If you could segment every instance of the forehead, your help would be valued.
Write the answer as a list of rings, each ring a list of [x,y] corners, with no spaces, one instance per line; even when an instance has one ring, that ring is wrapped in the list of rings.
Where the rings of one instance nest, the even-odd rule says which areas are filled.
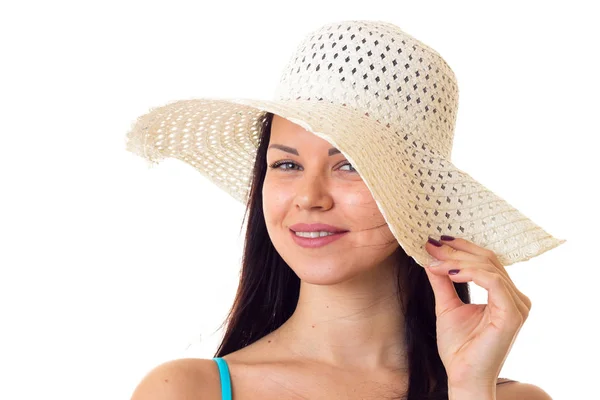
[[[301,134],[307,135],[312,135],[312,133],[304,129],[303,127],[292,122],[287,119],[276,114],[274,114],[273,117],[271,129],[271,136],[286,137],[292,137],[297,136]]]
[[[302,148],[320,150],[325,149],[325,151],[333,147],[329,142],[308,131],[301,126],[294,123],[282,117],[274,114],[271,127],[270,144],[277,144],[286,145],[297,148]]]

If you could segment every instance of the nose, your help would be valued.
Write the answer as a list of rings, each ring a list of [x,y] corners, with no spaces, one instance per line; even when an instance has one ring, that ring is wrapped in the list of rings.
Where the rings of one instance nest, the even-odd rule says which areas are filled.
[[[297,181],[295,202],[297,207],[305,209],[311,209],[315,208],[330,209],[333,203],[333,198],[331,194],[331,190],[328,178],[325,176],[317,174],[304,174],[302,178]]]

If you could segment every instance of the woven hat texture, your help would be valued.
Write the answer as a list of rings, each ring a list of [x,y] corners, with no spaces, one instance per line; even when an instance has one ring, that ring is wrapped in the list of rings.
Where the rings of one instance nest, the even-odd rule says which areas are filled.
[[[222,98],[199,98],[175,101],[156,108],[137,118],[127,136],[126,149],[149,161],[151,166],[168,157],[179,159],[193,166],[216,185],[242,203],[246,203],[258,142],[258,130],[267,111],[289,120],[330,143],[342,153],[360,175],[376,202],[391,231],[403,249],[421,265],[428,265],[434,258],[424,249],[428,236],[448,235],[463,238],[495,252],[502,264],[506,266],[535,257],[567,241],[551,235],[491,190],[451,163],[451,156],[458,105],[458,86],[454,72],[437,52],[389,22],[360,20],[330,23],[310,32],[297,46],[284,69],[272,99]]]

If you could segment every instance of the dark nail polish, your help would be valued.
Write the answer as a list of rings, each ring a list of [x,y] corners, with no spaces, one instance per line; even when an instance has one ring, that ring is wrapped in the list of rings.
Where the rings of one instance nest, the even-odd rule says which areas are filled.
[[[440,242],[430,237],[428,238],[428,242],[438,247],[441,247],[443,244]]]
[[[459,273],[460,271],[460,269],[453,269],[448,271],[449,275],[455,275]]]
[[[454,237],[446,235],[441,235],[441,238],[439,239],[446,241],[451,241],[455,239]]]

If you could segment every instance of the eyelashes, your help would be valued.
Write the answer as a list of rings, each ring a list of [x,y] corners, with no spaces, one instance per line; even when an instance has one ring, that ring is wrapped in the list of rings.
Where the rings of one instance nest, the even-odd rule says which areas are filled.
[[[269,164],[269,168],[274,169],[281,169],[285,171],[289,171],[294,170],[291,168],[280,168],[281,164],[282,165],[290,164],[297,167],[300,166],[296,163],[290,160],[281,160],[283,161],[278,161],[270,165]],[[350,171],[343,171],[352,173],[357,172],[352,166],[352,164],[348,162],[344,162],[339,168],[346,166],[350,166],[352,170]]]

